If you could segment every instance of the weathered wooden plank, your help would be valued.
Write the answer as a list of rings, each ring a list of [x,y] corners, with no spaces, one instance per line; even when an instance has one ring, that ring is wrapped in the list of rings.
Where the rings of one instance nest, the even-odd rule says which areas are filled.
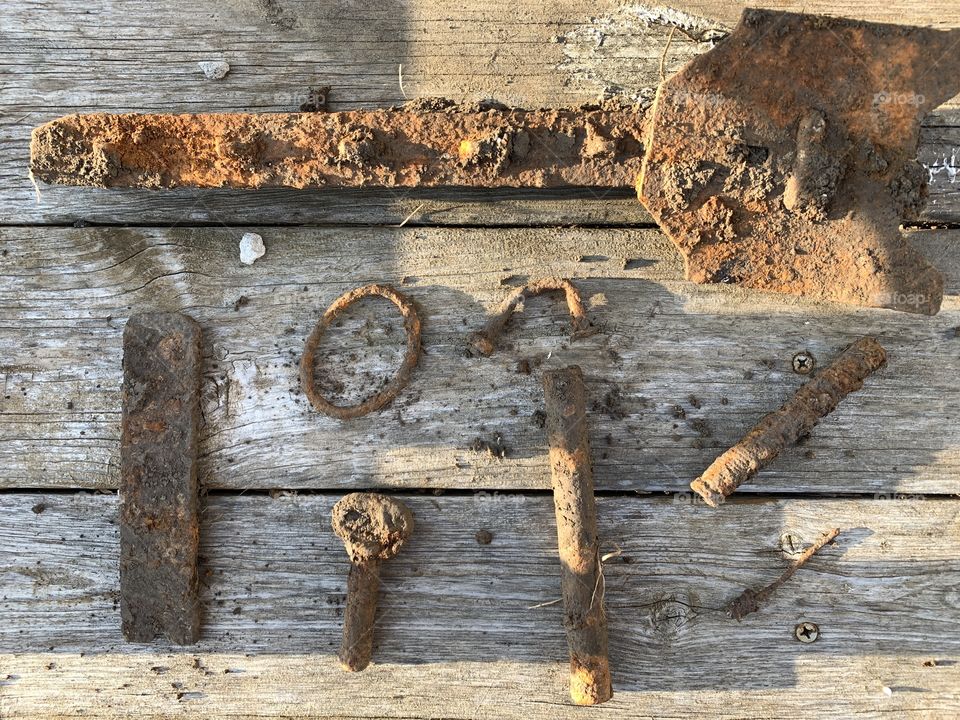
[[[5,228],[0,233],[0,342],[4,391],[0,400],[0,487],[117,487],[122,326],[131,312],[147,309],[184,311],[202,323],[206,340],[200,476],[207,488],[356,488],[404,486],[488,489],[549,488],[540,386],[542,369],[576,363],[584,369],[592,404],[590,418],[598,489],[680,491],[759,418],[788,398],[805,379],[790,370],[793,353],[807,349],[823,364],[861,334],[875,334],[889,351],[890,364],[821,424],[806,445],[787,452],[742,491],[960,493],[960,436],[955,379],[960,369],[960,257],[955,253],[957,231],[917,231],[912,240],[946,276],[946,296],[942,312],[932,318],[808,302],[721,286],[697,286],[683,281],[680,259],[667,239],[655,230],[355,228],[315,229],[259,228],[268,251],[252,268],[239,264],[237,242],[244,229],[77,229]],[[377,281],[401,286],[422,308],[426,354],[408,386],[390,409],[343,424],[313,411],[300,393],[296,370],[304,339],[330,301],[351,287]],[[319,350],[334,396],[352,401],[399,363],[404,343],[398,315],[371,302],[358,305]],[[575,276],[602,332],[571,344],[566,312],[547,298],[533,300],[508,329],[503,347],[490,358],[464,358],[467,337],[516,285],[544,275]],[[502,460],[481,449],[499,433],[507,450]]]
[[[218,716],[536,718],[574,717],[575,708],[567,704],[567,661],[560,604],[532,607],[559,598],[559,572],[550,496],[543,495],[402,496],[417,516],[417,530],[402,553],[385,568],[375,663],[361,675],[340,672],[336,660],[348,566],[342,546],[328,526],[334,495],[208,497],[202,536],[205,570],[203,639],[190,652],[167,645],[137,646],[122,642],[117,606],[117,512],[115,495],[15,494],[0,496],[0,574],[3,578],[0,695],[4,718],[138,715],[191,717]],[[960,713],[960,638],[958,502],[954,500],[831,500],[733,501],[719,512],[675,498],[600,497],[597,509],[604,551],[621,551],[604,566],[615,696],[598,711],[614,717],[952,717]],[[765,584],[828,526],[842,528],[836,544],[826,547],[759,611],[737,624],[721,609],[745,587]],[[792,633],[799,622],[816,622],[821,635],[813,645],[797,642]],[[473,536],[482,529],[492,534],[491,544],[479,544]]]
[[[102,192],[73,188],[44,188],[38,205],[27,171],[31,127],[70,112],[118,111],[292,111],[310,98],[310,89],[330,84],[332,109],[382,106],[417,97],[446,96],[461,101],[494,99],[514,106],[575,105],[609,92],[647,100],[660,79],[660,65],[672,26],[731,26],[745,2],[684,1],[667,10],[652,4],[563,0],[549,3],[496,1],[469,8],[449,0],[402,3],[225,0],[173,0],[161,6],[142,0],[105,4],[93,12],[74,3],[33,0],[6,8],[0,48],[0,70],[6,78],[0,96],[0,224],[97,222],[170,224],[227,223],[398,223],[424,202],[431,211],[420,219],[426,224],[631,224],[649,220],[637,203],[622,195],[611,205],[604,196],[580,193],[581,203],[558,203],[554,192],[517,201],[513,194],[456,193],[439,196],[387,193]],[[929,221],[960,220],[954,152],[960,145],[960,122],[954,102],[931,125],[948,125],[925,137],[921,156],[949,163],[933,179]],[[803,9],[902,23],[960,26],[960,13],[952,0],[871,4],[817,0]],[[710,45],[676,31],[664,62],[667,73]],[[226,58],[233,69],[222,81],[204,79],[197,61]]]

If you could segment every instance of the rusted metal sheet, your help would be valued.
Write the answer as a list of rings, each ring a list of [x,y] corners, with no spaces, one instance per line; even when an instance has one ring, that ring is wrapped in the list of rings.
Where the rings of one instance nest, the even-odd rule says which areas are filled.
[[[561,186],[632,187],[641,164],[642,111],[628,109],[488,110],[438,103],[420,103],[405,108],[325,113],[164,115],[98,114],[65,116],[34,129],[31,146],[31,171],[35,179],[49,183],[106,187],[172,188],[185,186],[206,188],[317,187],[429,187],[444,186],[549,188]]]
[[[197,461],[197,443],[201,373],[201,331],[191,318],[175,313],[148,313],[131,316],[123,334],[123,406],[121,448],[120,512],[120,575],[122,632],[128,641],[147,642],[161,634],[176,644],[191,644],[200,636],[197,559],[199,532]]]
[[[696,58],[660,87],[652,112],[645,159],[638,183],[638,196],[685,256],[687,278],[700,283],[727,283],[861,305],[932,314],[939,310],[943,288],[942,275],[905,241],[899,229],[901,218],[915,216],[925,201],[925,172],[915,160],[921,118],[960,90],[960,30],[944,31],[763,10],[746,10],[733,33],[707,53]]]

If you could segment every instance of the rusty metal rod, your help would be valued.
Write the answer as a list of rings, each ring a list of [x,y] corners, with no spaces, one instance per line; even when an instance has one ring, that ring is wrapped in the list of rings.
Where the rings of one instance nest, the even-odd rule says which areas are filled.
[[[609,666],[606,618],[603,606],[604,589],[600,559],[593,480],[586,419],[586,394],[580,367],[574,366],[561,370],[549,371],[544,374],[545,410],[561,569],[561,585],[564,608],[564,619],[570,655],[570,691],[573,702],[579,705],[594,705],[610,699],[613,693]]]
[[[178,644],[193,644],[200,637],[200,610],[198,594],[198,558],[199,530],[197,458],[201,369],[201,330],[191,318],[177,313],[147,313],[130,317],[123,332],[123,406],[121,436],[120,519],[120,610],[123,636],[130,642],[149,642],[159,634]]]
[[[691,488],[701,496],[708,505],[717,507],[742,484],[775,459],[783,449],[809,434],[819,421],[834,410],[847,395],[861,388],[865,378],[886,364],[886,352],[875,338],[865,337],[849,346],[832,364],[803,386],[779,409],[765,416],[736,444],[716,459],[705,472],[691,483]]]
[[[442,102],[395,109],[317,113],[233,114],[93,114],[64,116],[34,129],[31,142],[31,174],[36,180],[52,184],[161,189],[180,187],[220,188],[417,187],[632,187],[641,164],[643,111],[630,109],[507,110],[449,106]]]

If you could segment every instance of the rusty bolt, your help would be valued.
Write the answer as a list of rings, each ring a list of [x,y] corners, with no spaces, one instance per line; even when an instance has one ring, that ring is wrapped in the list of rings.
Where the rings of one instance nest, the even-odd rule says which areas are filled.
[[[811,622],[802,622],[795,626],[794,632],[796,639],[802,643],[808,644],[816,641],[819,636],[819,627],[815,624]]]
[[[808,351],[804,350],[795,354],[792,359],[792,367],[794,372],[801,375],[806,375],[810,374],[816,365],[816,361],[813,355]]]
[[[344,497],[333,506],[331,523],[334,531],[343,541],[351,562],[344,618],[343,638],[339,657],[342,668],[351,671],[361,671],[369,664],[372,653],[374,624],[380,583],[379,570],[381,562],[394,557],[413,531],[414,523],[412,512],[401,502],[383,495],[371,493],[353,493]]]

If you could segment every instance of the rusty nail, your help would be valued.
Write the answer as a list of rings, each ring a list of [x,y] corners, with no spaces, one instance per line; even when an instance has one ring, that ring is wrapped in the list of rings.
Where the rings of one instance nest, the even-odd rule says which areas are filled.
[[[785,583],[818,552],[837,537],[840,532],[839,528],[834,528],[822,534],[810,547],[805,550],[772,582],[762,588],[755,590],[749,587],[745,590],[727,606],[728,614],[739,622],[747,615],[760,609],[761,605],[769,599],[775,591]]]
[[[379,572],[380,564],[397,554],[414,529],[414,520],[411,511],[400,501],[380,494],[370,493],[352,493],[344,497],[333,506],[331,523],[333,530],[343,541],[351,562],[344,618],[343,637],[339,658],[342,668],[351,671],[360,671],[367,667],[372,656],[373,635],[380,583]]]
[[[805,384],[779,409],[765,416],[735,445],[717,458],[703,474],[691,483],[691,488],[701,496],[708,505],[716,507],[742,484],[775,459],[783,449],[809,434],[820,420],[835,409],[847,395],[861,388],[865,378],[886,364],[886,352],[875,338],[865,337],[848,347],[834,362]]]
[[[819,636],[819,627],[814,623],[805,621],[795,626],[794,633],[796,639],[802,643],[808,644],[816,641]]]
[[[421,347],[421,322],[415,306],[411,300],[389,285],[372,284],[351,290],[335,300],[325,312],[305,343],[300,368],[301,385],[307,397],[315,409],[328,415],[343,420],[356,418],[380,409],[390,403],[406,385],[414,368],[418,364]],[[401,365],[394,377],[382,390],[356,405],[350,406],[337,406],[321,395],[315,384],[314,369],[316,350],[325,331],[346,308],[363,297],[376,295],[384,297],[398,307],[403,319],[407,342],[407,348]]]
[[[804,350],[795,354],[792,359],[792,367],[794,372],[801,375],[807,375],[811,373],[815,367],[816,363],[815,357],[808,351]]]
[[[564,606],[564,618],[570,657],[570,693],[576,705],[591,705],[605,702],[613,696],[609,664],[607,624],[603,606],[604,590],[599,548],[594,490],[586,417],[586,392],[580,367],[574,366],[565,369],[546,372],[544,378],[546,424],[561,568],[561,587]]]
[[[146,313],[130,316],[123,333],[123,369],[120,500],[120,604],[122,633],[129,642],[149,642],[160,633],[176,644],[193,644],[200,637],[200,612],[198,590],[199,503],[197,473],[197,457],[201,371],[201,329],[194,320],[178,313]]]
[[[486,357],[493,353],[497,341],[516,310],[526,299],[550,292],[563,292],[571,318],[574,339],[586,337],[597,331],[587,316],[579,291],[570,280],[561,278],[544,278],[533,282],[517,290],[504,301],[497,313],[490,317],[482,330],[472,333],[467,340],[471,351]]]

